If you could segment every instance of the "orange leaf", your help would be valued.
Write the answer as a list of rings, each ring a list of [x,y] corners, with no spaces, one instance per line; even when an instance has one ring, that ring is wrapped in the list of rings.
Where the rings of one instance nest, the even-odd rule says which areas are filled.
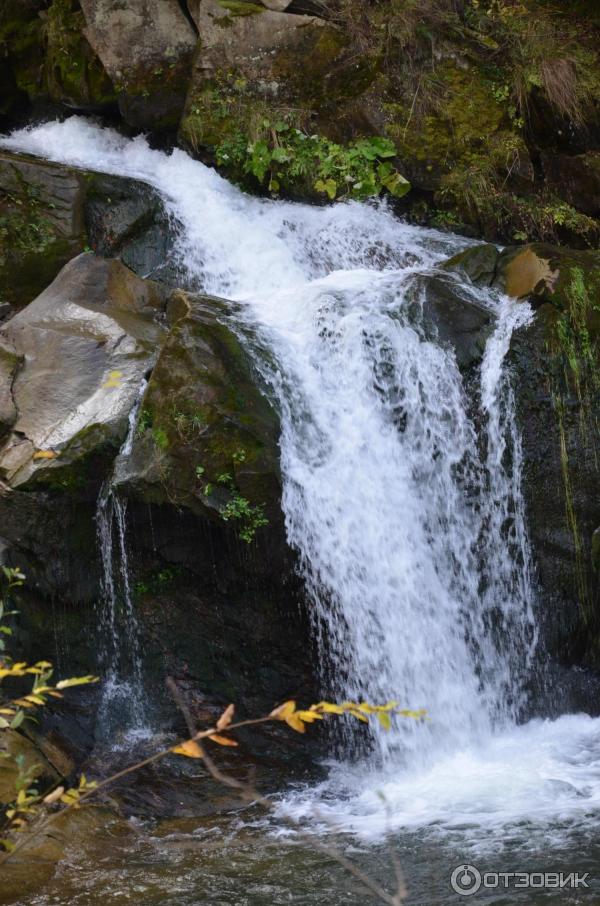
[[[235,747],[238,746],[238,742],[231,738],[217,734],[213,734],[208,737],[210,740],[223,746],[231,746]]]
[[[227,728],[231,723],[235,712],[235,708],[234,704],[229,704],[218,720],[215,727],[219,730],[223,730]]]
[[[171,749],[172,753],[183,755],[192,758],[202,758],[203,754],[199,745],[193,740],[188,740]]]
[[[37,450],[33,456],[33,460],[37,460],[52,459],[56,458],[57,454],[53,451],[49,450]]]

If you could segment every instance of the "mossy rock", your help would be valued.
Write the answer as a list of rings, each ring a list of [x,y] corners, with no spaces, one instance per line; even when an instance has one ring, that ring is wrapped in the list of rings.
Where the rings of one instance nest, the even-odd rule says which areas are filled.
[[[174,240],[173,229],[160,198],[152,188],[135,180],[82,170],[7,151],[0,151],[0,303],[6,302],[18,308],[29,302],[48,286],[66,262],[89,246],[105,257],[120,257],[135,273],[174,282],[176,278],[174,266],[169,263]]]
[[[531,325],[512,336],[511,359],[515,377],[517,411],[522,433],[524,468],[523,486],[529,514],[529,527],[538,573],[547,645],[551,654],[566,664],[583,663],[598,669],[600,646],[599,576],[594,567],[594,533],[600,521],[600,472],[597,453],[600,440],[600,253],[563,249],[539,243],[503,251],[498,258],[495,286],[516,296],[528,299],[536,311]]]
[[[0,300],[19,305],[29,301],[51,281],[66,261],[83,248],[86,240],[83,218],[83,195],[81,179],[74,172],[56,165],[0,151]]]
[[[2,82],[2,88],[0,92],[0,113],[10,114],[22,103],[43,93],[44,87],[44,55],[45,49],[43,21],[41,15],[46,5],[40,0],[4,0],[0,7],[0,51]]]
[[[126,3],[116,0],[80,0],[85,20],[84,34],[103,66],[114,88],[123,121],[136,128],[160,130],[176,130],[186,96],[197,35],[192,23],[177,0],[130,0]]]
[[[252,141],[259,135],[263,123],[284,119],[295,127],[343,141],[350,135],[373,133],[363,116],[359,114],[360,129],[353,129],[347,122],[356,119],[355,102],[373,82],[378,72],[377,62],[367,57],[357,56],[347,35],[341,30],[312,16],[291,14],[264,9],[259,15],[238,16],[216,0],[207,0],[202,6],[198,21],[201,37],[179,134],[180,141],[192,154],[210,156],[229,142]],[[243,172],[225,164],[224,157],[220,161],[230,177],[241,182],[247,181]],[[296,176],[297,191],[305,196],[314,194],[311,184],[301,185],[302,180]]]
[[[228,303],[208,297],[192,296],[176,291],[169,304],[168,311],[172,327],[154,370],[142,403],[137,433],[131,456],[119,466],[118,481],[124,492],[138,499],[155,503],[170,503],[219,522],[236,496],[244,499],[250,507],[263,510],[267,519],[281,519],[278,450],[278,419],[259,388],[257,375],[245,350],[227,321],[229,317]]]
[[[101,109],[116,104],[117,96],[112,83],[99,60],[84,35],[85,21],[78,0],[53,0],[45,20],[46,55],[45,64],[45,84],[48,95],[53,100],[78,109]]]

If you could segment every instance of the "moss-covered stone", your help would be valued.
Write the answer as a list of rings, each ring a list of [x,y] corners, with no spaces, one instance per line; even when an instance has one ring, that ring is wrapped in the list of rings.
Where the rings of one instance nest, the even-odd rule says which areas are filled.
[[[3,76],[0,91],[0,113],[8,114],[24,100],[43,94],[44,79],[44,35],[43,20],[41,14],[45,5],[41,0],[4,0],[0,7],[0,72]]]
[[[131,455],[121,468],[118,481],[129,495],[156,503],[170,502],[212,519],[223,520],[236,500],[244,499],[253,510],[265,507],[266,518],[280,519],[277,443],[278,422],[270,406],[258,388],[252,366],[236,335],[227,325],[228,308],[222,300],[191,296],[176,291],[167,310],[173,326],[152,375],[142,406],[137,435]]]
[[[66,261],[83,248],[86,243],[82,208],[83,196],[81,179],[73,172],[55,165],[39,162],[2,152],[0,156],[0,300],[16,305],[28,302],[51,281]]]
[[[119,0],[80,0],[85,20],[85,36],[100,59],[115,89],[121,114],[125,122],[135,127],[157,130],[176,129],[180,117],[189,81],[192,58],[197,38],[196,32],[177,0],[131,0],[126,5]]]
[[[45,66],[45,81],[50,99],[79,108],[100,108],[116,103],[116,92],[106,72],[84,35],[85,21],[78,0],[53,0],[45,20],[46,53]]]

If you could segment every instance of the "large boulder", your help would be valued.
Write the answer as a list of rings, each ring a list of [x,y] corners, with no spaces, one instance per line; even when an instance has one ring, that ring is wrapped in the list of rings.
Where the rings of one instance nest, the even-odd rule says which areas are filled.
[[[551,188],[571,205],[585,214],[596,218],[600,216],[600,151],[590,151],[583,154],[574,155],[545,151],[541,157],[546,181]]]
[[[197,36],[191,17],[184,15],[183,5],[175,0],[130,0],[125,4],[120,0],[80,0],[86,22],[84,34],[101,61],[115,88],[122,117],[129,124],[136,127],[156,129],[176,128],[184,102]]]
[[[31,578],[28,588],[53,598],[74,602],[94,600],[98,587],[95,514],[99,490],[127,433],[129,415],[144,378],[153,366],[165,330],[160,322],[168,293],[161,285],[139,279],[120,262],[84,254],[69,262],[53,283],[36,300],[1,327],[0,394],[4,422],[0,445],[0,549],[13,564],[20,564]]]
[[[257,385],[257,375],[247,354],[227,322],[230,318],[230,303],[208,297],[192,296],[177,290],[170,298],[167,313],[171,328],[143,398],[140,418],[131,453],[117,468],[117,483],[128,494],[142,500],[157,503],[169,502],[207,517],[222,520],[224,511],[230,509],[235,498],[241,495],[249,502],[255,517],[264,510],[265,518],[280,520],[280,487],[277,449],[278,419]],[[254,521],[252,515],[237,518],[233,513],[230,518],[244,530]]]
[[[291,694],[304,699],[312,693],[313,678],[305,613],[300,606],[304,588],[295,573],[295,558],[287,545],[281,502],[278,441],[280,421],[265,396],[249,353],[234,329],[235,306],[225,300],[174,292],[166,310],[171,329],[149,381],[141,406],[131,453],[118,458],[115,469],[116,492],[127,501],[131,563],[135,563],[135,586],[151,687],[160,701],[165,671],[217,701],[236,700],[255,710]]]
[[[169,256],[173,241],[173,231],[160,198],[152,188],[135,180],[83,170],[0,149],[0,305],[21,306],[31,301],[51,282],[65,263],[89,245],[105,257],[119,257],[137,273],[166,280],[173,276]],[[6,314],[0,308],[0,319]]]
[[[89,455],[106,446],[118,448],[127,429],[128,417],[144,376],[152,367],[163,329],[156,320],[165,304],[166,292],[159,284],[140,280],[120,262],[84,254],[72,260],[49,287],[33,302],[4,325],[0,337],[10,344],[22,361],[10,388],[17,415],[10,434],[0,452],[0,476],[13,487],[43,486],[77,481]]]

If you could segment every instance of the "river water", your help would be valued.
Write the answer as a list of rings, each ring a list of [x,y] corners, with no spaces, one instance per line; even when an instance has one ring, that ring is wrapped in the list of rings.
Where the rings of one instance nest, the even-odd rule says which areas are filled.
[[[235,301],[240,335],[252,325],[252,351],[280,415],[284,510],[289,541],[299,552],[319,648],[323,684],[329,696],[381,702],[393,698],[408,708],[427,708],[427,721],[397,720],[389,732],[375,726],[370,753],[354,758],[351,725],[339,732],[326,780],[277,792],[278,813],[268,821],[248,810],[227,817],[190,819],[117,829],[73,852],[48,889],[29,903],[101,903],[110,890],[110,903],[332,904],[372,902],[343,871],[296,839],[288,819],[297,820],[319,838],[340,831],[342,847],[383,882],[390,882],[389,848],[397,849],[407,877],[410,904],[457,903],[465,898],[450,887],[452,869],[467,863],[488,872],[599,872],[594,839],[600,814],[600,721],[581,715],[521,720],[536,709],[526,696],[534,673],[541,670],[534,582],[521,487],[521,447],[506,356],[512,334],[531,320],[529,307],[491,292],[456,283],[454,292],[493,314],[494,322],[475,381],[466,386],[451,348],[439,343],[423,317],[429,283],[441,279],[438,263],[470,244],[466,239],[402,224],[384,204],[347,203],[323,208],[250,198],[182,151],[152,151],[142,137],[131,140],[77,117],[16,132],[4,146],[79,166],[142,179],[158,189],[177,228],[176,264],[188,284]],[[495,903],[594,902],[594,893],[584,887],[542,890],[493,888],[493,873],[473,898]]]

